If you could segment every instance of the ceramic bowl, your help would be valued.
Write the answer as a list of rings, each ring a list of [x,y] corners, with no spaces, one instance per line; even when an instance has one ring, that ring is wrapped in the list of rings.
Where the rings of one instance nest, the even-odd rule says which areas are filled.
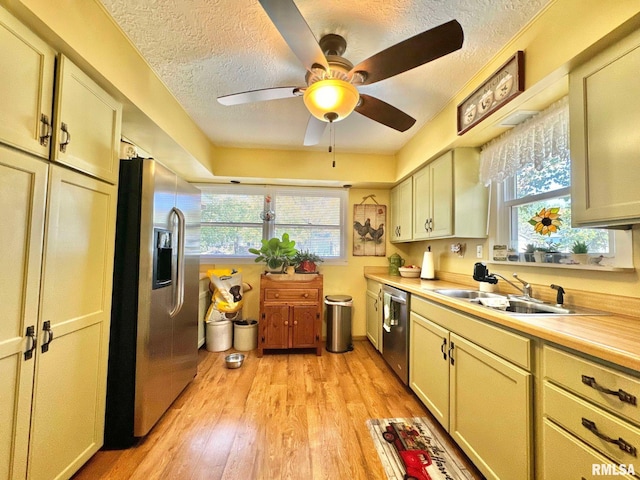
[[[399,267],[399,272],[401,277],[414,278],[415,278],[419,277],[421,272],[421,268],[415,268]]]
[[[243,363],[245,356],[244,354],[238,353],[235,353],[228,355],[225,357],[225,361],[227,368],[231,369],[235,369],[241,367]]]

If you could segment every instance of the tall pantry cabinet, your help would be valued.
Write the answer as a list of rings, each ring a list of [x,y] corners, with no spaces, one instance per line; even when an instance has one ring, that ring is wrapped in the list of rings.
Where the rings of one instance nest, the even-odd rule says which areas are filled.
[[[104,414],[117,190],[114,182],[117,177],[121,106],[65,58],[59,56],[55,83],[56,52],[0,7],[0,104],[0,205],[0,231],[3,235],[3,274],[0,279],[0,474],[4,480],[68,478],[99,449],[103,441]],[[53,104],[54,86],[57,90],[55,110]]]

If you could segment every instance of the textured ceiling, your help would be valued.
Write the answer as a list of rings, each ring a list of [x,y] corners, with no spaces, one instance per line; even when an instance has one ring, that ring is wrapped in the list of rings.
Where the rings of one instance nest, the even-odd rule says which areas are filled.
[[[104,6],[195,121],[216,145],[301,149],[309,115],[300,97],[234,106],[222,106],[215,100],[218,96],[250,90],[279,86],[304,85],[305,69],[293,54],[256,0],[101,0]],[[360,87],[360,91],[384,100],[417,119],[416,124],[406,132],[400,133],[355,113],[335,125],[335,143],[341,151],[391,153],[398,150],[463,87],[466,82],[482,67],[527,23],[547,4],[546,0],[294,0],[317,39],[328,33],[341,34],[347,41],[347,49],[343,56],[354,64],[396,43],[453,19],[459,20],[464,31],[465,39],[462,49],[432,62],[378,83]],[[324,148],[329,144],[329,128],[322,141],[315,149]]]

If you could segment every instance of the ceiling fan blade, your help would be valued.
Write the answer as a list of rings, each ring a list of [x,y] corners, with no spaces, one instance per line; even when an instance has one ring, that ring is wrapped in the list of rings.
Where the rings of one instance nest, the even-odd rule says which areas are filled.
[[[293,1],[294,0],[259,0],[261,5],[289,47],[294,53],[306,69],[310,71],[314,65],[319,65],[328,71],[329,67],[326,59],[315,37],[304,18]]]
[[[361,100],[354,110],[357,112],[373,120],[396,130],[403,132],[409,129],[415,124],[416,120],[404,112],[389,104],[375,97],[360,93]]]
[[[226,95],[217,98],[218,102],[226,106],[250,103],[255,102],[288,98],[301,96],[303,87],[287,86],[289,87],[280,87],[261,89]]]
[[[350,74],[357,72],[365,72],[365,77],[362,84],[371,84],[391,77],[412,69],[446,55],[461,48],[464,38],[462,27],[455,19],[434,28],[426,31],[392,46],[372,56],[352,68]]]
[[[304,142],[305,146],[317,145],[320,141],[327,126],[327,122],[322,121],[310,114],[305,135]]]

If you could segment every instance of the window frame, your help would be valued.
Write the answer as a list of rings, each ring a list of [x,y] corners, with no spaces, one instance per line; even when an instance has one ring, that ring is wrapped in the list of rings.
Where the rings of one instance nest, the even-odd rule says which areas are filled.
[[[344,188],[312,187],[305,187],[278,185],[235,185],[213,184],[195,184],[201,191],[214,190],[221,194],[246,195],[253,195],[258,194],[264,197],[263,210],[267,207],[266,196],[271,196],[272,210],[276,211],[276,221],[261,221],[258,216],[259,212],[255,212],[257,219],[255,225],[262,224],[262,238],[267,239],[274,237],[278,217],[277,210],[277,199],[279,195],[294,195],[300,192],[304,196],[332,197],[340,199],[339,225],[337,228],[340,235],[340,249],[341,255],[336,257],[323,257],[323,264],[346,264],[348,256],[347,250],[348,190]],[[247,251],[246,255],[230,255],[200,254],[201,263],[230,264],[248,264],[254,262],[255,256]],[[223,226],[224,224],[204,221],[201,220],[201,226]],[[238,224],[233,222],[226,222],[224,225],[233,226]],[[254,225],[254,222],[245,225]],[[259,244],[254,246],[259,249]]]
[[[502,261],[493,261],[493,246],[498,245],[512,246],[514,235],[512,221],[512,207],[536,201],[571,195],[571,186],[535,195],[530,195],[512,200],[505,200],[505,194],[513,186],[513,177],[510,177],[501,182],[492,182],[490,186],[490,208],[495,214],[495,222],[490,222],[489,237],[490,250],[489,254],[489,263],[517,264],[519,269],[521,266],[569,269],[576,268],[603,271],[607,269],[597,265],[575,265],[555,263],[538,263]],[[631,230],[608,229],[610,252],[606,255],[613,258],[613,263],[608,270],[624,270],[633,269],[632,238]],[[517,244],[517,237],[514,242]]]

